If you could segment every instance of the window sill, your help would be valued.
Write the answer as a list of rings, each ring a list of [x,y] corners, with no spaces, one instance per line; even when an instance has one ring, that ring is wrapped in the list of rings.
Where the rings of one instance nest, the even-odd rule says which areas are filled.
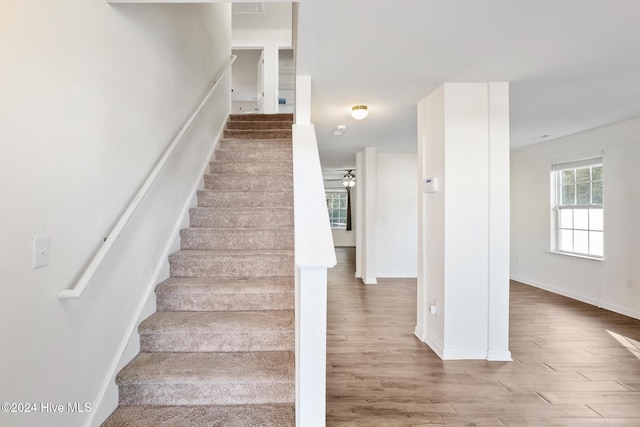
[[[548,251],[549,254],[557,255],[574,258],[582,259],[590,261],[602,262],[605,259],[602,257],[597,257],[585,255],[576,254],[564,252],[556,251]]]

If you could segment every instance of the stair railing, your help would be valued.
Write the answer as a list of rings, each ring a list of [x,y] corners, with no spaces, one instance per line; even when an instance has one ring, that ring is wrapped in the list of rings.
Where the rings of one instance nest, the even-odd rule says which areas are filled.
[[[58,293],[58,299],[76,299],[80,298],[102,263],[138,207],[184,137],[188,132],[194,122],[218,86],[222,78],[229,69],[237,57],[233,54],[216,75],[212,84],[209,90],[198,106],[188,118],[148,175],[146,179],[109,234],[104,240],[101,246],[76,283],[73,288],[60,290]]]

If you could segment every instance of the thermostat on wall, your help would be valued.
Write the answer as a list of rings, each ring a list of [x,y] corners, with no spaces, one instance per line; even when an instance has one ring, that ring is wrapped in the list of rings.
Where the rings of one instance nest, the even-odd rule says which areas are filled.
[[[438,191],[438,179],[439,178],[435,177],[424,178],[424,192],[427,193],[433,193]]]

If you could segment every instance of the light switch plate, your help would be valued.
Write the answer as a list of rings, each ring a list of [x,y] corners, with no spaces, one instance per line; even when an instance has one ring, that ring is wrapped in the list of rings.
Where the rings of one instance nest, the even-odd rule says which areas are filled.
[[[49,265],[49,236],[33,236],[33,269]]]

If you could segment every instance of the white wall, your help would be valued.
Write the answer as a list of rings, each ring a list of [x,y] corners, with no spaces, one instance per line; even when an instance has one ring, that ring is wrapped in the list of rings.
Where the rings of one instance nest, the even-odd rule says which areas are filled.
[[[189,150],[180,149],[158,184],[163,191],[152,190],[81,300],[60,302],[56,292],[73,284],[161,154],[204,95],[214,75],[230,55],[230,4],[138,5],[110,5],[102,0],[62,0],[54,2],[5,1],[0,6],[0,57],[0,116],[3,122],[0,162],[0,187],[1,207],[0,270],[3,274],[1,304],[0,395],[9,402],[87,402],[96,405],[142,298],[147,292],[177,220],[228,110],[230,84],[222,84],[222,97],[195,126],[189,137]],[[36,414],[0,414],[0,425],[82,426],[91,414]],[[31,269],[32,235],[50,235],[50,266]]]
[[[417,216],[418,202],[416,197],[417,191],[417,153],[382,153],[378,152],[377,156],[376,237],[376,263],[377,277],[382,278],[404,277],[415,278],[417,274]]]
[[[332,234],[335,247],[355,247],[355,230],[336,229],[332,229]]]
[[[516,280],[546,289],[640,319],[640,224],[638,220],[640,209],[640,188],[638,174],[640,163],[640,119],[634,119],[586,132],[513,151],[511,157],[511,278]],[[595,261],[553,254],[549,253],[551,232],[550,185],[550,166],[553,162],[604,151],[604,245],[605,261]]]

